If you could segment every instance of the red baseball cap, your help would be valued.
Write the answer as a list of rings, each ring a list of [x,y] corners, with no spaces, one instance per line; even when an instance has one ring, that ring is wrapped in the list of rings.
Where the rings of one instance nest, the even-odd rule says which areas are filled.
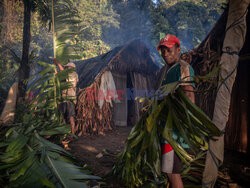
[[[160,49],[161,46],[165,46],[169,48],[171,48],[177,43],[179,46],[180,44],[179,40],[176,36],[168,34],[163,38],[161,39],[159,44],[157,48],[157,50],[161,50]]]

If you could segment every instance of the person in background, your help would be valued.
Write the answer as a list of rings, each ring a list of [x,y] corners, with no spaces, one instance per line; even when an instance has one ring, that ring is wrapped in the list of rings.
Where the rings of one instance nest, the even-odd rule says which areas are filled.
[[[160,50],[162,58],[163,58],[166,64],[165,66],[168,66],[166,73],[162,82],[162,85],[168,84],[174,82],[181,80],[188,81],[192,80],[192,76],[194,76],[194,72],[192,67],[186,62],[180,59],[180,51],[181,51],[179,39],[176,36],[168,34],[163,38],[161,39],[159,44],[157,50]],[[176,154],[171,146],[167,141],[163,139],[162,144],[162,171],[167,174],[171,184],[172,188],[183,188],[183,183],[180,175],[182,166],[180,158]],[[194,104],[195,101],[194,92],[194,84],[188,83],[181,83],[181,87],[185,93]],[[178,137],[178,132],[173,130],[173,137]],[[181,144],[183,148],[188,148],[188,146],[182,142]]]
[[[71,126],[71,130],[72,134],[74,134],[76,133],[75,126],[75,106],[77,101],[76,100],[76,86],[79,80],[78,81],[78,76],[76,72],[74,71],[70,73],[69,73],[68,77],[66,81],[71,83],[72,87],[62,92],[62,97],[65,98],[69,99],[71,100],[64,101],[59,104],[59,109],[63,116],[65,121]],[[64,66],[55,58],[53,61],[58,67],[60,71],[64,70],[65,69],[72,69],[76,68],[76,67],[74,63],[70,62]]]

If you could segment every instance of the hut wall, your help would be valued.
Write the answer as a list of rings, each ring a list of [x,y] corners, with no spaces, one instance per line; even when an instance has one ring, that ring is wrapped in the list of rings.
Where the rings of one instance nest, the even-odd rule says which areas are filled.
[[[145,91],[150,88],[149,84],[153,86],[157,80],[157,72],[159,72],[161,67],[160,63],[156,61],[146,44],[140,40],[134,40],[123,46],[118,47],[107,53],[92,59],[76,62],[77,72],[79,75],[79,80],[78,87],[83,88],[79,93],[78,97],[77,112],[77,121],[78,131],[84,134],[88,133],[93,134],[98,134],[107,129],[111,129],[113,125],[120,126],[134,125],[139,118],[139,110],[142,105],[135,101],[133,96],[132,96],[132,100],[128,101],[127,96],[127,86],[138,90]],[[116,91],[123,91],[119,94],[122,99],[119,103],[112,102],[113,106],[105,101],[104,106],[100,109],[98,105],[98,100],[88,100],[89,90],[94,89],[95,91],[99,90],[101,77],[105,71],[111,71],[116,87]],[[131,86],[128,86],[128,79],[131,84]],[[133,89],[132,95],[134,95],[134,91]]]
[[[136,90],[135,91],[135,96],[138,97],[146,97],[148,93],[148,90],[147,77],[142,74],[138,73],[131,73],[131,79],[133,86]],[[142,107],[143,107],[143,103],[140,103],[139,100],[135,100],[135,118],[134,116],[135,122],[138,122],[140,117],[139,112]]]
[[[250,138],[247,137],[250,135],[249,118],[250,120],[250,105],[249,101],[250,89],[249,85],[250,85],[249,75],[250,69],[250,41],[250,13],[249,15],[250,5],[248,8],[248,13],[246,19],[247,27],[247,31],[244,45],[240,52],[240,59],[235,82],[233,87],[229,114],[229,118],[227,124],[225,136],[225,148],[241,152],[250,152]],[[199,46],[198,48],[190,51],[184,58],[187,62],[190,62],[195,71],[195,75],[203,76],[210,72],[218,65],[222,52],[222,48],[225,35],[225,31],[228,14],[228,10],[227,8],[214,27],[203,42]],[[216,89],[218,86],[218,73],[211,78],[209,82],[198,84],[196,90],[196,104],[211,118],[213,118],[214,107],[216,94]]]
[[[128,111],[127,96],[126,92],[127,84],[127,75],[125,74],[121,74],[113,72],[112,73],[113,77],[116,87],[118,95],[120,102],[116,103],[113,103],[113,122],[115,126],[127,126],[127,115]]]
[[[250,115],[249,111],[250,105],[249,101],[250,89],[250,79],[249,75],[250,69],[250,65],[249,61],[240,61],[238,67],[236,79],[233,88],[230,108],[229,115],[229,119],[227,125],[225,136],[225,147],[229,149],[241,152],[249,152],[250,144],[250,140],[248,137],[250,132],[249,127],[249,119]]]
[[[250,15],[249,13],[250,9],[250,5],[248,8],[248,13],[246,17],[247,31],[244,45],[240,52],[240,59],[237,71],[237,74],[232,93],[230,109],[229,114],[229,119],[227,125],[225,136],[225,148],[227,148],[236,151],[250,153],[250,104],[249,100],[250,94],[250,79],[249,75],[250,69]]]
[[[140,101],[135,99],[138,97],[147,96],[150,89],[148,85],[150,81],[147,78],[148,75],[146,76],[142,74],[136,72],[132,72],[128,73],[128,75],[112,72],[113,77],[118,91],[122,95],[120,95],[122,99],[120,103],[114,103],[113,114],[113,119],[114,125],[121,126],[127,126],[128,122],[128,115],[130,115],[129,120],[130,122],[134,124],[138,121],[140,116],[139,113],[140,109],[141,109],[143,104],[138,102]],[[129,78],[131,79],[132,85],[128,87],[127,83]]]
[[[103,134],[105,130],[111,130],[113,125],[112,118],[112,108],[109,102],[104,101],[102,108],[100,110],[98,103],[98,93],[100,85],[100,75],[95,81],[95,82],[88,87],[85,88],[80,91],[78,96],[76,108],[76,122],[78,135],[80,136],[83,134]]]

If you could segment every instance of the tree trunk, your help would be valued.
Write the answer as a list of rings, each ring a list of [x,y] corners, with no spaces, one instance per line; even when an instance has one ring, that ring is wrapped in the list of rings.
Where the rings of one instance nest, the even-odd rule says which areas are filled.
[[[23,41],[22,58],[20,67],[19,71],[19,75],[18,94],[18,98],[17,102],[23,101],[24,99],[27,85],[26,82],[29,77],[30,72],[29,57],[29,51],[31,36],[30,30],[31,14],[31,4],[29,0],[23,0],[24,4],[24,17],[23,36]]]

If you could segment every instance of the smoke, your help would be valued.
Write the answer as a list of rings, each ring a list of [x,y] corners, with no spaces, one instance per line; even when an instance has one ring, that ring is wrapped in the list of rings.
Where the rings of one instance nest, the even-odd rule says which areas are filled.
[[[220,17],[220,13],[216,9],[209,10],[203,5],[199,5],[192,2],[179,2],[161,12],[162,9],[156,6],[156,1],[151,2],[153,6],[152,5],[150,10],[146,0],[140,4],[136,3],[133,1],[127,1],[127,3],[121,2],[114,5],[114,9],[120,16],[119,20],[120,24],[120,28],[110,27],[104,27],[103,41],[113,48],[117,46],[123,45],[134,39],[139,38],[145,41],[149,44],[152,44],[155,49],[160,39],[160,33],[177,35],[181,42],[182,52],[184,52],[194,48],[202,42],[218,19]]]
[[[134,39],[141,39],[150,41],[151,39],[151,30],[153,26],[152,22],[150,18],[149,11],[147,11],[147,4],[144,2],[140,4],[136,3],[133,1],[129,1],[125,3],[123,2],[119,2],[114,5],[115,10],[120,16],[119,20],[120,26],[119,28],[111,27],[104,27],[103,39],[105,43],[106,43],[113,48],[117,46],[123,45],[130,41]]]
[[[127,1],[127,3],[121,2],[116,3],[113,7],[116,13],[120,15],[118,22],[120,23],[119,28],[115,27],[107,27],[103,26],[104,30],[102,38],[105,43],[109,45],[112,49],[118,46],[122,46],[135,39],[140,39],[146,44],[150,51],[150,54],[154,56],[155,60],[160,64],[163,64],[162,59],[156,48],[158,44],[160,38],[153,36],[154,25],[151,13],[149,7],[151,6],[147,3],[150,1],[143,1],[139,4],[132,1]]]

